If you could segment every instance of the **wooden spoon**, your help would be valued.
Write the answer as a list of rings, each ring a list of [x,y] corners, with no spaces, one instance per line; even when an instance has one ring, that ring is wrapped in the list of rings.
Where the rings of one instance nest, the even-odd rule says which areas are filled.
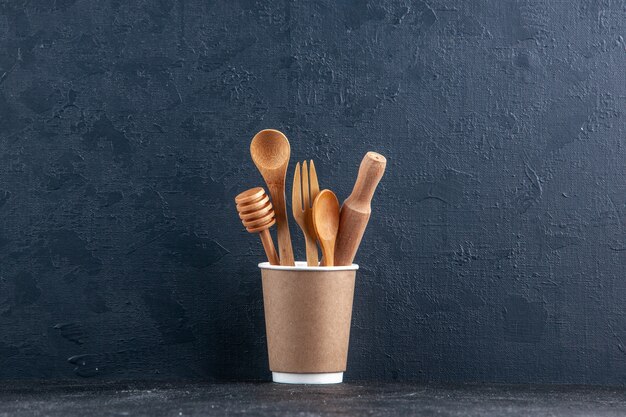
[[[290,144],[285,135],[279,131],[271,129],[266,129],[257,133],[253,138],[250,146],[250,150],[253,161],[263,177],[268,187],[271,196],[276,218],[280,265],[295,266],[286,210],[285,191],[285,183],[286,173],[290,157]]]
[[[339,226],[339,222],[340,208],[338,200],[335,194],[329,190],[322,190],[315,199],[313,205],[312,214],[314,227],[323,252],[322,266],[333,266],[335,242]]]

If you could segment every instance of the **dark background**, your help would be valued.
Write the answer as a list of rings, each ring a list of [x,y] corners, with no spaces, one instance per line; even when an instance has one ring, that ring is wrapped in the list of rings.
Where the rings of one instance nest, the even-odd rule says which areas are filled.
[[[372,149],[388,157],[387,172],[374,199],[373,216],[361,248],[347,379],[591,383],[626,384],[626,142],[626,46],[626,4],[622,1],[205,1],[147,1],[13,0],[0,3],[0,378],[193,378],[224,380],[268,378],[260,279],[256,264],[263,259],[259,239],[246,233],[236,214],[233,199],[238,192],[263,183],[249,157],[249,140],[260,128],[280,128],[292,142],[289,183],[296,160],[315,158],[322,187],[332,188],[344,200],[351,188],[362,155]],[[304,243],[294,221],[290,222],[297,258],[304,258]]]

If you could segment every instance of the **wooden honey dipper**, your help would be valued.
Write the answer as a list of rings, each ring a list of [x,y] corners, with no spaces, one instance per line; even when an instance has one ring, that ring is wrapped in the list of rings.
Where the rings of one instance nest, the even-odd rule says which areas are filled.
[[[235,200],[240,219],[249,233],[258,233],[260,237],[268,259],[271,265],[279,265],[280,263],[269,229],[272,226],[276,223],[275,214],[271,202],[262,187],[256,187],[245,191],[236,196]]]

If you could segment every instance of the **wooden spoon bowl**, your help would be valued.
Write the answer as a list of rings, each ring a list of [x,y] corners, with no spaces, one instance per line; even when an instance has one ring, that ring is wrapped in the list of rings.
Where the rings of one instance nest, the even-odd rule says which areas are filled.
[[[314,227],[319,241],[322,248],[323,256],[322,266],[333,266],[334,258],[334,250],[339,224],[340,206],[336,196],[331,190],[322,190],[315,199],[313,205],[312,214]]]
[[[253,160],[259,170],[271,171],[275,170],[280,172],[282,167],[286,167],[290,157],[290,145],[285,135],[280,131],[272,129],[265,129],[256,134],[251,142],[250,149]]]

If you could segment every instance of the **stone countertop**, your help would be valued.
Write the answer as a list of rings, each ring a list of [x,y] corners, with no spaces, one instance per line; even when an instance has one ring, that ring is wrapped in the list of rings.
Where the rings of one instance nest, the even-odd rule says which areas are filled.
[[[143,381],[137,382],[23,381],[2,381],[0,389],[0,416],[91,416],[237,416],[241,415],[260,416],[436,416],[622,416],[626,415],[626,389],[610,387],[509,385],[439,385],[376,383],[347,383],[330,386],[298,386],[267,383],[223,383]]]

